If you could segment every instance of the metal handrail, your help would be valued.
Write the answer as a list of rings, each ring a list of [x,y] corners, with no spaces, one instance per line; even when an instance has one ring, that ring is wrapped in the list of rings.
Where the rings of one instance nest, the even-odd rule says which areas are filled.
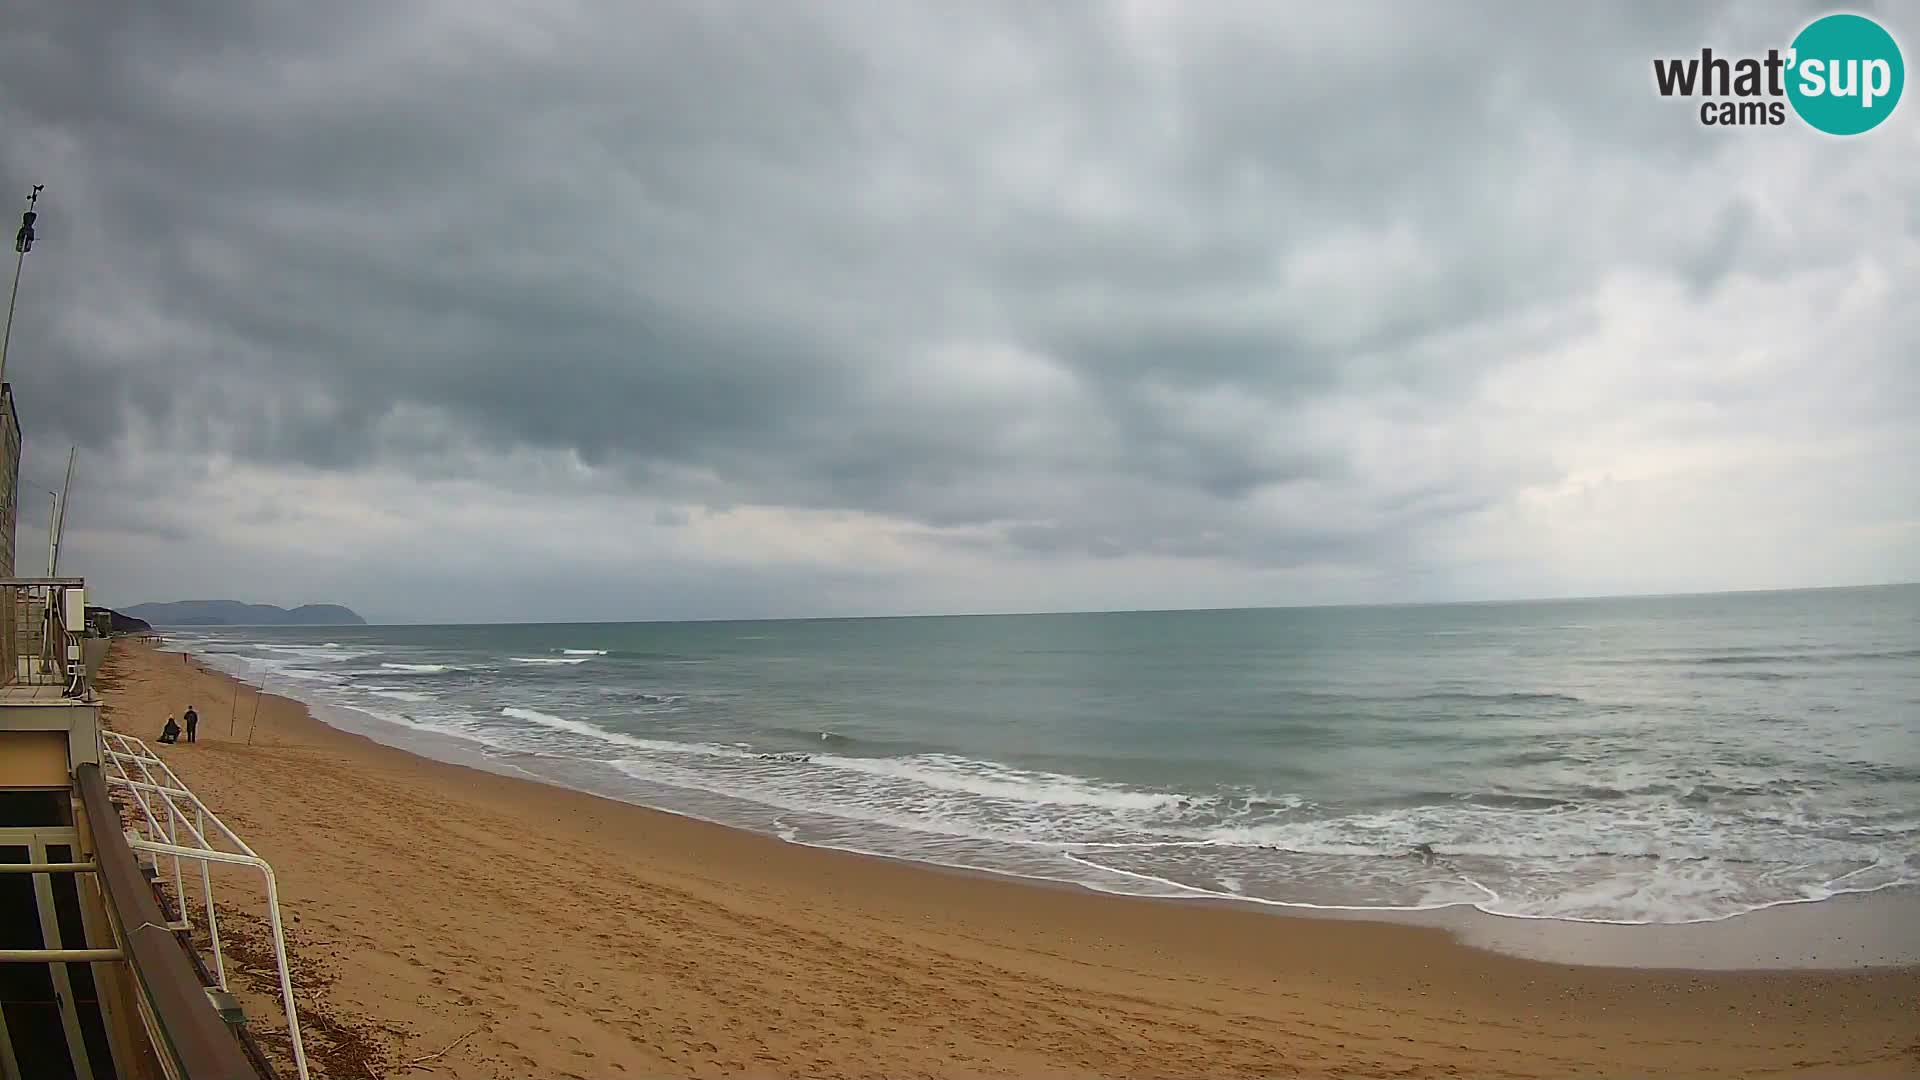
[[[18,949],[14,950],[0,950],[0,962],[46,963],[51,962],[108,962],[124,960],[122,950],[116,949]]]
[[[242,1044],[213,1008],[178,938],[164,926],[154,892],[140,871],[135,856],[119,831],[108,824],[117,820],[118,811],[110,800],[106,778],[99,765],[88,762],[74,768],[74,781],[91,822],[93,851],[99,866],[97,877],[117,939],[138,990],[134,1001],[167,1075],[202,1080],[257,1080],[257,1075],[242,1052]]]
[[[182,858],[200,863],[203,904],[219,989],[228,990],[228,985],[211,885],[210,864],[245,866],[261,871],[265,883],[267,915],[273,941],[281,996],[298,1077],[307,1080],[309,1075],[294,996],[273,868],[201,801],[173,771],[138,738],[104,729],[100,730],[102,759],[115,770],[105,777],[109,784],[129,794],[153,834],[153,838],[135,836],[127,841],[131,849],[174,859],[173,894],[184,929],[192,926],[180,865]],[[210,831],[238,851],[223,851],[206,839]],[[165,808],[168,825],[163,829],[154,802]],[[130,763],[141,775],[136,780],[128,769]]]

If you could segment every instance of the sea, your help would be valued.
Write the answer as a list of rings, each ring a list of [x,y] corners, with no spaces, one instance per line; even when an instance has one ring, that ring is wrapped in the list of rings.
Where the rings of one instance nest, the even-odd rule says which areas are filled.
[[[738,622],[163,629],[169,643],[249,682],[309,702],[326,721],[429,755],[465,761],[809,844],[1155,897],[1238,900],[1281,907],[1410,911],[1466,906],[1500,916],[1616,923],[1701,923],[1773,906],[1920,885],[1920,585],[1884,588],[1483,604]],[[208,726],[249,724],[244,697],[228,716],[202,715]]]

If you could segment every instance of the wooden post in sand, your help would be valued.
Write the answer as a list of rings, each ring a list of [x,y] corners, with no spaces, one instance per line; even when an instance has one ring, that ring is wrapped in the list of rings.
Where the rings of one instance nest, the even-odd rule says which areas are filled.
[[[251,746],[255,729],[257,726],[257,717],[259,709],[261,691],[256,687],[256,700],[255,705],[250,723],[249,736],[247,741],[247,745]]]

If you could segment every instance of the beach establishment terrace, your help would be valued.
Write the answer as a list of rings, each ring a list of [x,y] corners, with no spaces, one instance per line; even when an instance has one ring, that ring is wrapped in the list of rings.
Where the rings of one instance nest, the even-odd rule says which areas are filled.
[[[286,1034],[297,1076],[307,1077],[271,868],[228,828],[140,740],[102,729],[93,682],[109,645],[85,620],[85,583],[78,577],[14,577],[13,573],[19,438],[10,388],[0,387],[0,525],[7,539],[0,547],[0,1080],[253,1080],[275,1076],[228,984],[215,905],[215,871],[264,881]],[[211,968],[195,947],[196,935],[211,953]]]

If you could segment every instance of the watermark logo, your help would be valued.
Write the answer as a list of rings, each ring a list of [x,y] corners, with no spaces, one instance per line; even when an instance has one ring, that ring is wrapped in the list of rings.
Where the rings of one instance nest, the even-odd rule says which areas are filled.
[[[1769,49],[1764,57],[1724,57],[1704,47],[1698,57],[1654,59],[1655,86],[1662,97],[1700,98],[1699,121],[1705,126],[1777,126],[1785,124],[1789,108],[1814,129],[1837,136],[1859,135],[1878,126],[1896,109],[1904,87],[1904,62],[1899,48],[1891,34],[1873,20],[1854,14],[1830,14],[1802,28],[1786,50]]]

